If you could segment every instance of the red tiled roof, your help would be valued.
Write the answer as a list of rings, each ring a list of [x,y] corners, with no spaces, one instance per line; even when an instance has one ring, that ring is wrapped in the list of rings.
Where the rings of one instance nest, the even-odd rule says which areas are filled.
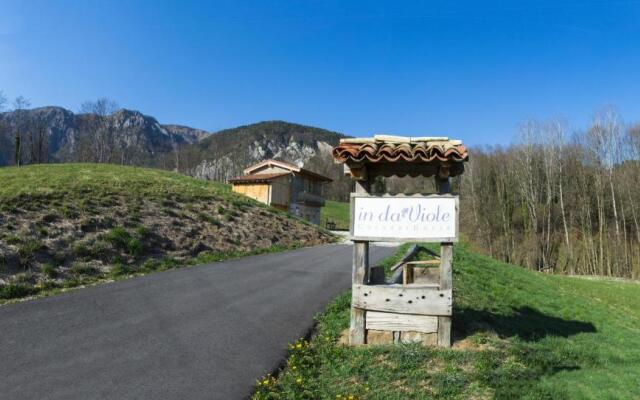
[[[272,173],[254,174],[250,174],[232,178],[228,180],[231,183],[250,183],[269,182],[277,178],[282,176],[289,175],[289,172],[283,172],[281,173]]]
[[[387,162],[428,162],[437,161],[464,162],[468,160],[468,151],[460,141],[450,140],[446,138],[437,138],[445,140],[419,140],[407,138],[403,140],[390,141],[371,139],[351,139],[343,141],[333,149],[333,157],[338,163],[353,162],[366,162],[370,163]]]

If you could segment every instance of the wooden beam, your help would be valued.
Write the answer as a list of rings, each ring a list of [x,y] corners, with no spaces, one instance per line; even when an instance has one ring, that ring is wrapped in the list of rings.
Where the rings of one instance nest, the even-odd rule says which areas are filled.
[[[403,314],[392,313],[373,311],[366,311],[366,329],[401,332],[412,332],[433,333],[437,332],[438,317],[434,316]]]
[[[369,263],[369,242],[362,241],[354,242],[352,274],[352,285],[361,285],[368,283]],[[366,343],[365,310],[357,307],[353,300],[353,294],[352,298],[349,337],[349,341],[351,345],[360,345]],[[355,192],[358,194],[365,194],[369,193],[369,182],[365,180],[361,181],[355,181]],[[363,167],[363,172],[366,177],[366,168]]]
[[[440,259],[440,290],[451,290],[453,285],[452,279],[453,243],[446,242],[441,244]],[[452,318],[449,316],[440,316],[438,323],[438,345],[441,347],[450,347],[451,345]],[[450,193],[450,179],[447,177],[435,176],[436,186],[439,194],[445,194]]]
[[[453,285],[452,278],[453,243],[442,243],[441,248],[440,284],[440,290],[451,290]],[[438,345],[442,347],[451,347],[451,338],[452,320],[450,316],[439,317],[438,328]]]
[[[367,183],[368,178],[367,171],[365,164],[345,164],[345,167],[348,168],[350,176],[357,182],[366,182],[368,187],[368,181]],[[355,193],[358,193],[357,189]],[[367,191],[368,194],[368,188]],[[346,168],[345,171],[346,173]]]
[[[421,286],[419,285],[403,286],[397,285],[379,285],[373,286],[358,284],[352,285],[352,307],[364,310],[391,312],[409,314],[439,316],[452,316],[452,293],[451,289],[445,290],[435,290],[432,285]]]

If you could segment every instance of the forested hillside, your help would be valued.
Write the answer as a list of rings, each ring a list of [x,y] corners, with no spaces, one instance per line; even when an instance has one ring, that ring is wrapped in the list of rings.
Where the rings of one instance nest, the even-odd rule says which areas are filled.
[[[522,125],[514,143],[508,146],[472,147],[465,173],[454,182],[454,188],[461,193],[462,231],[477,248],[495,257],[539,270],[567,273],[631,277],[640,277],[640,171],[640,125],[626,125],[611,108],[596,114],[589,127],[577,131],[561,121],[528,121]],[[332,178],[333,182],[325,187],[325,196],[330,200],[347,201],[353,184],[333,161],[330,150],[344,135],[328,130],[280,121],[267,121],[212,133],[183,126],[159,124],[157,120],[136,111],[118,110],[114,102],[104,99],[85,103],[79,115],[58,107],[28,109],[28,101],[19,97],[14,102],[13,111],[0,114],[0,165],[29,164],[55,162],[94,162],[157,167],[204,179],[222,181],[241,173],[249,165],[270,157],[291,162]],[[378,179],[374,184],[374,191],[405,192],[433,191],[433,179]],[[0,110],[3,102],[0,94]]]
[[[565,125],[557,121],[540,122],[530,121],[522,125],[518,142],[508,147],[474,148],[465,173],[457,184],[461,194],[462,227],[465,234],[479,249],[503,260],[524,265],[534,269],[573,274],[594,274],[637,278],[640,274],[640,161],[640,126],[626,128],[617,114],[610,109],[596,115],[591,125],[585,131],[571,134]]]

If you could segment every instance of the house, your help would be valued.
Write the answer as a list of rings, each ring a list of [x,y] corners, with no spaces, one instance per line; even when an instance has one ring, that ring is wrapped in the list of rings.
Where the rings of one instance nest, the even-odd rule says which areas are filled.
[[[320,211],[325,202],[322,196],[322,187],[324,183],[332,182],[329,178],[289,163],[269,159],[246,168],[243,175],[229,180],[232,185],[233,191],[240,193],[262,202],[289,212],[316,224],[320,224]]]

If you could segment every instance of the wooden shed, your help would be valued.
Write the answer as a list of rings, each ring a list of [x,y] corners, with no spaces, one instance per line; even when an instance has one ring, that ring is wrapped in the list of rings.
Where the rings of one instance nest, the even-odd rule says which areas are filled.
[[[232,185],[233,191],[246,195],[266,204],[282,209],[316,224],[320,224],[320,211],[325,202],[322,193],[323,184],[331,181],[331,179],[311,171],[286,162],[269,159],[244,169],[244,175],[228,180]]]

